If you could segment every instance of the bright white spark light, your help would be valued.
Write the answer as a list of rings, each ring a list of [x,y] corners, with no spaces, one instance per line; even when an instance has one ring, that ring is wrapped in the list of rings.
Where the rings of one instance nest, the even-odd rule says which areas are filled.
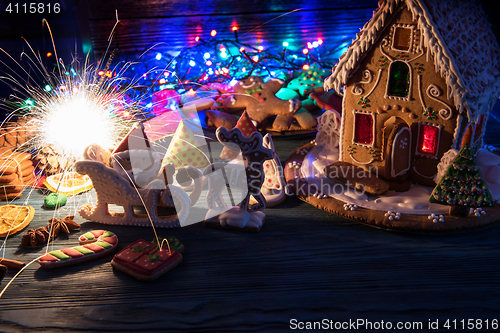
[[[53,102],[46,105],[41,121],[41,138],[43,143],[53,146],[57,152],[62,152],[63,155],[77,159],[81,157],[85,148],[91,144],[97,144],[105,148],[112,148],[116,143],[118,128],[116,116],[112,115],[109,109],[110,101],[106,102],[103,98],[92,98],[84,91],[80,91],[75,94],[71,94],[57,97]]]

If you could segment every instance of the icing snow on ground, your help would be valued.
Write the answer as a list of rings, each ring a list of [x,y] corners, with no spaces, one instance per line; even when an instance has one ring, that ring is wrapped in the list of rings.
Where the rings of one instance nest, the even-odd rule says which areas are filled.
[[[438,214],[448,213],[449,206],[429,203],[429,198],[433,188],[420,185],[413,185],[408,191],[404,192],[389,191],[380,196],[370,195],[366,194],[325,177],[322,170],[329,164],[338,160],[338,148],[331,148],[327,150],[324,145],[316,145],[305,157],[302,164],[301,169],[302,176],[307,180],[311,194],[312,195],[317,187],[321,193],[347,203],[355,204],[359,207],[382,211],[390,211],[405,214],[428,215],[433,213]],[[500,201],[500,156],[496,155],[485,149],[480,149],[477,155],[477,162],[484,178],[494,199],[498,202]]]

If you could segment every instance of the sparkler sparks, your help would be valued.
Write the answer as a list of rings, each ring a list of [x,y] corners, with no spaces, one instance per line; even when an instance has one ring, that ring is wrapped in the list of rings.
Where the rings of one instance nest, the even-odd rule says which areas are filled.
[[[63,92],[55,95],[48,99],[43,101],[33,114],[35,118],[34,122],[38,122],[40,131],[40,142],[42,146],[48,145],[53,147],[55,151],[62,155],[75,159],[81,158],[84,149],[91,144],[97,144],[104,148],[111,148],[115,146],[124,125],[122,120],[114,114],[115,108],[121,104],[120,96],[92,94],[85,86],[84,89],[76,89],[68,93]]]
[[[31,66],[35,68],[42,76],[44,83],[38,84],[28,84],[32,79],[32,75],[28,73],[28,79],[24,81],[16,74],[10,74],[1,78],[6,83],[10,84],[21,96],[12,97],[15,103],[20,105],[11,115],[21,115],[29,120],[26,125],[34,134],[30,141],[18,150],[39,150],[45,147],[49,146],[59,155],[74,161],[80,158],[85,148],[91,144],[97,144],[104,148],[113,148],[120,139],[120,135],[130,129],[132,115],[137,112],[124,96],[133,83],[125,83],[126,79],[123,76],[131,63],[126,64],[121,68],[108,69],[110,60],[104,70],[112,74],[105,77],[99,74],[104,69],[92,66],[84,66],[83,70],[79,71],[72,68],[67,68],[60,61],[58,71],[50,72],[43,66],[42,60],[35,55],[35,61],[31,61]],[[21,68],[21,64],[15,63]]]

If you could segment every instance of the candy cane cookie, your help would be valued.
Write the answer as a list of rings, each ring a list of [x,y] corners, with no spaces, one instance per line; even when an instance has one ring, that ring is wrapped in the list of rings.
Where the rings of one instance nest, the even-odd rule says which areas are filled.
[[[56,268],[95,259],[113,252],[116,248],[118,243],[118,238],[113,232],[102,230],[94,230],[84,234],[79,237],[80,246],[70,248],[66,248],[59,250],[51,251],[40,257],[38,261],[41,267],[48,269]]]

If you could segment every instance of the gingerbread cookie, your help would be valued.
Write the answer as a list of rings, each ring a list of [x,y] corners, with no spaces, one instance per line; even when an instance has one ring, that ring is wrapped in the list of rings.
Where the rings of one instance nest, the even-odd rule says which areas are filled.
[[[51,251],[40,257],[38,261],[41,266],[46,269],[52,269],[87,261],[95,259],[110,253],[114,251],[118,244],[118,238],[113,232],[102,230],[95,230],[88,232],[79,237],[80,246]]]
[[[205,113],[213,125],[218,128],[219,127],[224,127],[228,129],[232,129],[236,124],[238,120],[234,115],[219,111],[213,110],[209,110],[205,111]]]
[[[379,195],[389,190],[389,184],[379,178],[374,174],[369,171],[367,171],[362,168],[351,164],[347,162],[337,161],[325,167],[324,174],[329,178],[346,184],[357,189],[365,191],[368,193]]]
[[[34,173],[33,175],[34,167],[32,161],[30,160],[31,155],[27,153],[12,152],[12,150],[7,149],[3,149],[0,155],[0,194],[1,192],[0,200],[10,200],[21,196],[24,188],[32,184],[34,180]]]
[[[310,93],[315,92],[323,91],[323,82],[326,77],[331,74],[331,70],[324,70],[320,68],[316,65],[312,65],[308,70],[300,70],[295,72],[294,75],[295,78],[288,83],[287,88],[297,90],[301,96],[308,96]]]
[[[178,265],[182,261],[183,257],[178,251],[174,250],[174,244],[169,248],[165,242],[160,246],[154,242],[149,242],[141,239],[131,244],[115,255],[111,263],[114,268],[139,280],[144,281],[151,281],[156,279]],[[183,249],[183,245],[179,249]]]
[[[246,79],[239,81],[234,87],[234,94],[224,102],[224,107],[230,110],[239,110],[246,109],[251,119],[255,121],[259,124],[271,117],[276,116],[277,120],[283,117],[287,119],[293,114],[299,110],[301,106],[301,101],[294,99],[285,101],[279,98],[275,95],[283,85],[284,81],[277,79],[272,79],[266,82],[260,77],[255,76],[251,76]],[[279,130],[287,130],[280,127]]]

